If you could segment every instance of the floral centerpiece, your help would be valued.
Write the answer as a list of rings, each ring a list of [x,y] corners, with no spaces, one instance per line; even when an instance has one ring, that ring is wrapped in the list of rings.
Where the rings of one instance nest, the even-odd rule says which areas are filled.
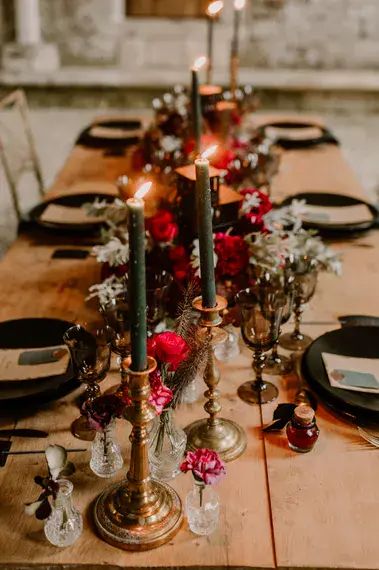
[[[186,508],[189,525],[192,531],[197,534],[204,535],[211,534],[217,526],[219,515],[219,500],[217,495],[211,487],[222,478],[226,474],[225,465],[216,452],[210,449],[205,448],[187,452],[185,459],[180,466],[180,470],[185,473],[191,471],[195,482],[194,489],[186,496]]]

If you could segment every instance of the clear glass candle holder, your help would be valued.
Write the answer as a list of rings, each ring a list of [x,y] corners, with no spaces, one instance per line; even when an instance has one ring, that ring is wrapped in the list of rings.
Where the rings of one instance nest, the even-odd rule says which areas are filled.
[[[186,511],[189,527],[192,532],[198,535],[210,535],[216,530],[219,520],[219,512],[220,508],[219,503],[219,496],[210,485],[206,485],[199,483],[195,483],[193,488],[187,496],[185,501]]]
[[[110,478],[123,467],[123,460],[119,446],[115,439],[115,422],[113,419],[102,431],[98,431],[92,444],[92,453],[90,463],[90,468],[98,477],[105,478]]]
[[[45,520],[44,531],[45,535],[48,541],[52,544],[59,547],[64,547],[72,545],[78,539],[82,532],[83,528],[83,522],[82,517],[78,510],[74,507],[72,500],[73,484],[69,480],[62,479],[57,481],[59,488],[56,499],[53,501],[51,515]]]

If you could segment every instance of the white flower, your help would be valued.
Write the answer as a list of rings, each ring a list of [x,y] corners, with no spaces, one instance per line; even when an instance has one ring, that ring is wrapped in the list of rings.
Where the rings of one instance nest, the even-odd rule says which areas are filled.
[[[45,454],[50,474],[53,480],[57,479],[67,463],[67,453],[64,447],[57,445],[50,445],[45,449]]]
[[[181,149],[181,139],[180,139],[176,137],[167,135],[169,136],[163,136],[160,142],[161,147],[165,152],[170,153]]]
[[[89,294],[86,299],[87,300],[98,297],[100,305],[105,305],[109,303],[113,298],[125,291],[125,283],[123,278],[118,278],[115,274],[106,279],[101,283],[92,285],[89,289]]]
[[[99,263],[108,263],[112,267],[118,266],[127,263],[129,256],[129,244],[127,240],[125,244],[117,237],[112,237],[108,242],[103,245],[99,245],[92,248],[91,255],[95,256]],[[127,239],[128,238],[128,234],[125,234],[124,238]]]
[[[257,192],[245,194],[244,199],[240,210],[242,214],[249,214],[252,209],[257,207],[260,205],[261,201],[259,197]]]
[[[191,254],[191,263],[192,267],[196,270],[194,275],[201,277],[200,264],[200,248],[199,241],[200,240],[197,239],[193,240],[193,248]],[[214,267],[216,268],[218,260],[218,255],[214,252],[213,251],[214,257]]]

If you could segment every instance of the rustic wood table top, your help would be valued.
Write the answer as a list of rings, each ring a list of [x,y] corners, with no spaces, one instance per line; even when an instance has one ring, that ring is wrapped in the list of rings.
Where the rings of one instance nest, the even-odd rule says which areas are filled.
[[[96,477],[89,468],[89,443],[80,442],[88,451],[75,454],[76,472],[73,477],[75,502],[84,516],[84,533],[72,547],[61,549],[51,546],[44,537],[41,522],[23,514],[24,504],[37,496],[38,490],[32,479],[44,469],[44,456],[9,456],[5,468],[0,468],[0,565],[18,567],[126,567],[135,568],[174,567],[204,567],[264,568],[287,567],[334,568],[379,568],[379,541],[376,536],[379,513],[379,486],[376,481],[379,465],[379,450],[365,445],[355,427],[337,418],[321,405],[318,410],[319,440],[312,453],[303,455],[289,451],[284,435],[262,433],[261,426],[271,420],[276,403],[254,407],[246,405],[236,395],[236,388],[251,376],[251,355],[243,346],[240,356],[231,363],[221,365],[222,416],[237,419],[247,432],[248,448],[242,457],[227,465],[227,476],[218,487],[221,498],[221,518],[218,530],[209,537],[197,537],[190,532],[186,523],[172,542],[155,550],[141,553],[130,553],[119,550],[103,542],[97,537],[92,522],[92,502],[109,482]],[[89,285],[99,281],[99,267],[94,259],[76,260],[51,259],[56,243],[43,243],[34,236],[23,234],[17,239],[0,264],[0,320],[22,317],[57,317],[73,321],[93,319],[96,314],[95,304],[84,302]],[[322,274],[317,291],[304,320],[334,322],[340,314],[379,314],[379,300],[375,285],[379,278],[379,232],[372,231],[353,241],[333,245],[343,253],[343,278]],[[363,197],[363,190],[338,146],[326,145],[310,149],[285,152],[273,186],[274,198],[306,190],[338,192]],[[0,418],[0,427],[31,427],[49,431],[48,442],[76,448],[79,442],[70,435],[70,423],[79,415],[76,400],[80,390],[39,410],[36,415],[25,408],[19,415]],[[98,152],[76,146],[57,178],[50,195],[69,192],[72,185],[94,179],[111,185],[116,172],[121,174],[126,165],[115,158],[105,158]],[[280,390],[280,401],[290,401],[299,383],[295,375],[271,378]],[[201,402],[184,406],[177,413],[177,422],[183,426],[204,415]],[[45,445],[46,440],[14,439],[12,450],[38,449]],[[119,422],[117,428],[127,467],[129,448],[127,422]],[[183,499],[191,485],[190,475],[181,475],[171,483]],[[326,326],[322,324],[305,326],[303,330],[314,337],[339,325]],[[118,382],[116,364],[102,386],[107,387]]]

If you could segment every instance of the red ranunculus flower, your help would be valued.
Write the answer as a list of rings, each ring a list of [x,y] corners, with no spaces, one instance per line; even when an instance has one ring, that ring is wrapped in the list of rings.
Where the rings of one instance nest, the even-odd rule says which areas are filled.
[[[235,276],[244,270],[248,266],[249,257],[247,244],[241,236],[233,236],[223,233],[216,233],[214,241],[215,245],[215,253],[217,254],[218,258],[216,269],[217,273],[220,277],[225,276]]]
[[[96,431],[103,431],[115,417],[121,417],[126,403],[118,396],[114,394],[106,394],[97,397],[93,401],[87,402],[83,405],[83,414],[87,417],[89,426]]]
[[[187,358],[189,350],[189,346],[183,338],[175,332],[168,331],[154,335],[148,339],[147,346],[148,355],[154,357],[161,364],[167,364],[169,371],[175,371],[181,363],[181,362]]]
[[[192,273],[192,268],[190,264],[190,259],[186,250],[184,246],[178,245],[171,248],[168,254],[170,260],[172,264],[172,273],[174,277],[178,282],[182,282],[189,278]]]
[[[161,243],[168,243],[173,241],[178,234],[178,227],[174,220],[174,216],[170,211],[164,210],[159,210],[156,214],[147,220],[147,227],[154,241]]]
[[[211,485],[218,481],[222,476],[226,475],[225,466],[223,462],[215,451],[205,448],[200,448],[193,452],[187,452],[186,457],[180,467],[181,471],[184,472],[192,471],[195,480],[202,482],[206,485]]]

